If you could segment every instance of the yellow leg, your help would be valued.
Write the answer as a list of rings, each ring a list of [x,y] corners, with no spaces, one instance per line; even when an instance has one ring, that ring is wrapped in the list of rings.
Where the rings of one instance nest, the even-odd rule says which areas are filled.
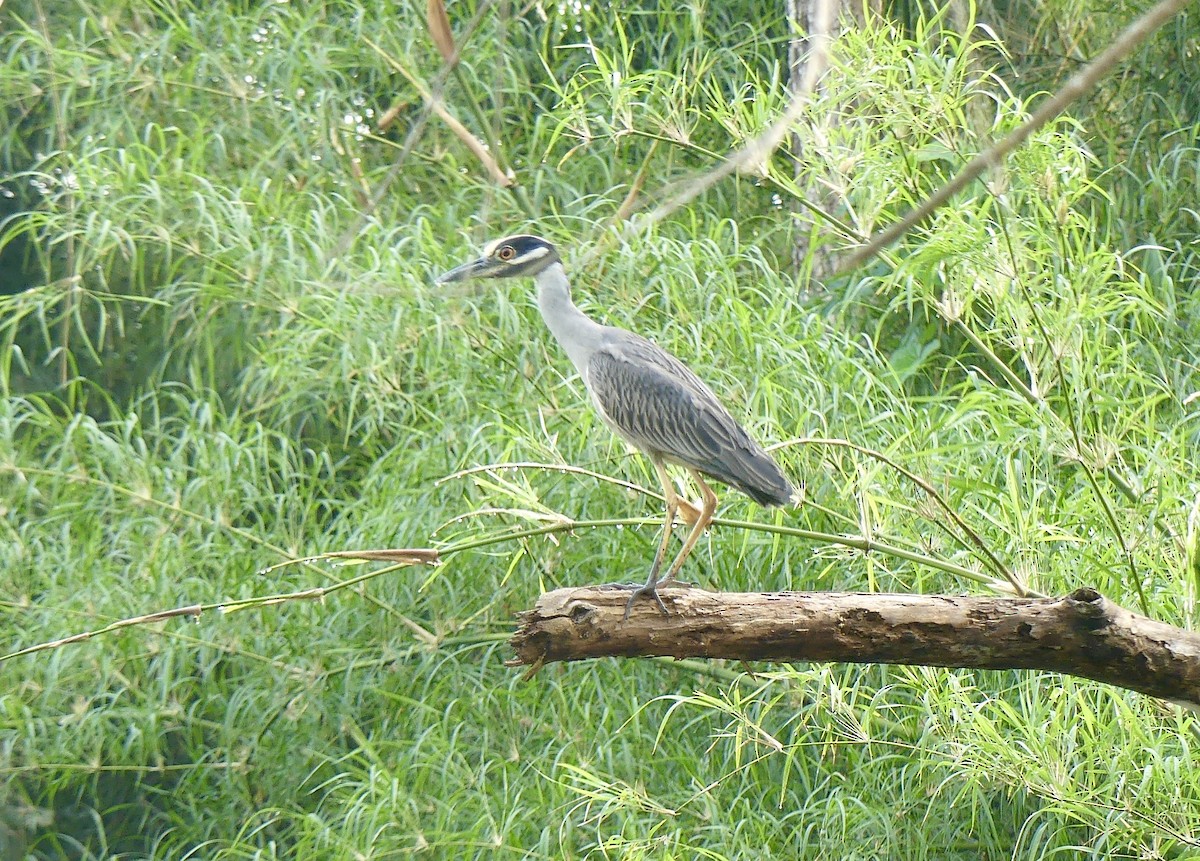
[[[668,505],[674,504],[681,519],[686,523],[690,525],[694,524],[701,515],[700,509],[689,500],[679,496],[665,469],[664,463],[651,459],[664,492],[664,496]]]
[[[642,595],[653,597],[662,613],[668,615],[666,607],[657,591],[658,587],[673,581],[701,535],[713,518],[717,504],[717,498],[698,472],[691,469],[692,475],[702,493],[702,506],[681,551],[673,562],[666,576],[660,580],[657,576],[669,539],[676,510],[682,501],[671,485],[662,464],[654,461],[655,468],[663,485],[667,504],[667,519],[662,539],[648,578],[645,585],[634,590],[627,603],[624,618],[628,618],[638,597]]]
[[[664,490],[664,495],[666,502],[666,516],[661,539],[649,575],[648,583],[656,582],[671,536],[676,513],[683,501],[676,494],[662,463],[656,459],[652,461]]]
[[[666,505],[666,514],[662,536],[655,557],[644,586],[635,587],[627,603],[624,618],[628,619],[633,606],[639,596],[645,594],[654,598],[663,614],[667,614],[666,607],[655,588],[658,581],[658,575],[670,540],[677,511],[685,505],[684,516],[687,517],[689,508],[694,514],[694,506],[679,497],[660,459],[651,457],[651,461],[662,486]]]
[[[718,501],[716,495],[706,483],[700,473],[693,469],[690,471],[702,494],[702,507],[682,548],[663,579],[655,585],[664,585],[674,580],[702,534],[711,522],[714,516]]]

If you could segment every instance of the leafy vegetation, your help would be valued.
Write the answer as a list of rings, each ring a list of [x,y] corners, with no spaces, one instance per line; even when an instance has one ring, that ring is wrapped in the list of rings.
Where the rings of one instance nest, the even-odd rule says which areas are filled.
[[[231,607],[109,633],[0,661],[0,855],[43,858],[799,858],[1194,857],[1200,844],[1200,784],[1194,716],[1135,695],[1049,674],[835,666],[746,668],[689,662],[602,662],[545,669],[529,682],[504,665],[513,614],[553,586],[644,577],[660,516],[651,472],[604,429],[538,317],[527,284],[449,292],[430,283],[484,239],[529,226],[561,243],[582,304],[607,321],[646,333],[693,364],[805,486],[805,505],[768,514],[731,492],[688,577],[714,589],[1001,590],[1006,579],[893,463],[928,480],[1016,578],[1043,594],[1091,584],[1121,603],[1180,626],[1194,626],[1200,577],[1197,436],[1197,27],[1194,9],[1158,35],[1130,68],[882,258],[815,291],[789,264],[795,233],[812,225],[805,189],[829,190],[811,253],[835,253],[905,212],[1026,112],[1079,59],[1095,53],[1136,10],[1029,0],[980,27],[908,9],[902,26],[875,22],[839,37],[827,86],[799,122],[800,150],[721,184],[649,230],[623,218],[766,128],[787,103],[786,20],[746,4],[449,8],[464,62],[444,83],[446,105],[521,182],[516,195],[498,189],[459,137],[423,106],[442,65],[420,8],[354,0],[256,3],[10,1],[0,9],[0,206],[0,603],[7,654],[153,611],[206,603]],[[328,550],[438,546],[444,566],[395,568],[306,602],[243,606],[236,601],[340,584],[371,569],[320,562],[272,567]],[[866,553],[796,532],[870,538],[905,554]]]

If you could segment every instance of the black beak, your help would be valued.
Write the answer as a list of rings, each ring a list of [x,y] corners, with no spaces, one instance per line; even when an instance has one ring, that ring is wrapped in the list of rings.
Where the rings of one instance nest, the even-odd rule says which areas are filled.
[[[480,277],[487,277],[492,274],[493,263],[486,258],[481,258],[474,261],[463,264],[437,277],[434,283],[443,284],[467,280]]]

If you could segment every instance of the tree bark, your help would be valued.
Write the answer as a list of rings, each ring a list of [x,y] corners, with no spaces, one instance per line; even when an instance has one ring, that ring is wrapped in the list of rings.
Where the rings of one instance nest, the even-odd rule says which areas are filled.
[[[1200,708],[1200,635],[1135,614],[1109,601],[1092,588],[1081,588],[1062,598],[1010,598],[817,592],[723,593],[673,587],[661,591],[671,615],[663,616],[653,601],[639,598],[628,621],[622,619],[629,591],[607,586],[560,589],[542,595],[532,610],[520,614],[520,625],[511,642],[518,657],[511,664],[538,667],[545,663],[610,656],[629,657],[665,656],[777,661],[828,661],[993,669],[1040,669],[1082,677]]]

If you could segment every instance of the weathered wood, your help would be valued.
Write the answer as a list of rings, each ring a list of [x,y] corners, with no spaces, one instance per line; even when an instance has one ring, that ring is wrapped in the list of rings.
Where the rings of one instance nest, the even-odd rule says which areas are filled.
[[[532,610],[520,614],[520,625],[511,642],[518,657],[512,665],[531,665],[609,656],[630,657],[666,656],[790,662],[825,661],[995,669],[1044,669],[1089,679],[1200,707],[1200,635],[1129,612],[1088,587],[1064,597],[1044,599],[816,592],[722,593],[670,586],[660,592],[671,612],[664,617],[651,600],[639,601],[628,621],[621,621],[629,591],[607,586],[560,589],[542,595]]]

